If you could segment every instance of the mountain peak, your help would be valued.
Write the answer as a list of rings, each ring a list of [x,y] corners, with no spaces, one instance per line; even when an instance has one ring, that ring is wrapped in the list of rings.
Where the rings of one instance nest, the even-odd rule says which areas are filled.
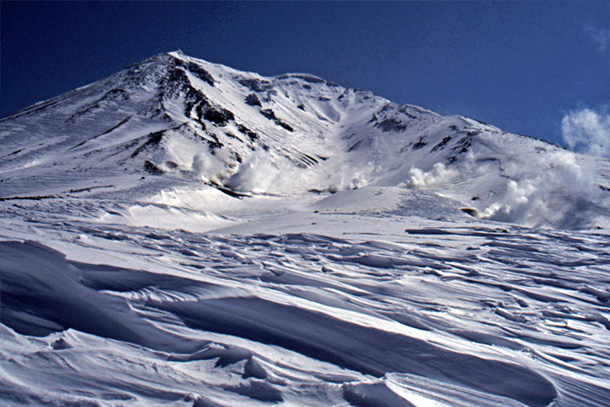
[[[582,171],[587,159],[540,140],[521,137],[461,116],[444,117],[421,107],[393,103],[368,91],[341,87],[313,75],[298,73],[267,77],[190,57],[178,50],[154,56],[110,77],[29,108],[0,123],[2,171],[20,175],[4,183],[5,193],[12,194],[11,188],[21,191],[38,186],[27,182],[33,171],[41,171],[62,181],[71,178],[81,183],[91,173],[131,177],[152,176],[210,185],[235,194],[269,193],[279,195],[323,193],[367,186],[386,186],[436,190],[473,208],[472,213],[499,219],[529,223],[538,221],[528,213],[532,206],[541,207],[533,190],[539,187],[548,191],[549,207],[559,206],[559,202],[581,205],[572,194],[589,195],[596,203],[600,192],[608,187],[608,180],[595,181],[595,175],[569,193],[562,184],[565,179],[583,177]],[[538,174],[549,171],[558,175],[549,188]],[[562,216],[549,211],[551,225],[564,222]]]

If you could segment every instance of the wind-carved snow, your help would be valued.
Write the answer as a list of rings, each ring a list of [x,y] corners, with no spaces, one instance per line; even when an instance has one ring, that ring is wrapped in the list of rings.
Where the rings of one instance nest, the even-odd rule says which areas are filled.
[[[542,141],[511,134],[464,117],[443,117],[416,106],[399,106],[369,92],[343,88],[310,75],[292,74],[268,78],[195,59],[177,52],[154,57],[112,77],[39,104],[0,122],[0,222],[0,301],[0,405],[353,406],[610,406],[609,375],[610,345],[609,164],[607,160],[577,155]]]

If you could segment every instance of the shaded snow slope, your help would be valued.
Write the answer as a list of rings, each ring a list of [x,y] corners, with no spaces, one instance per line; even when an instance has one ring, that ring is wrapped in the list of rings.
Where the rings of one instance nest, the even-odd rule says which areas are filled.
[[[445,117],[415,106],[397,105],[366,91],[344,88],[305,73],[265,77],[173,53],[158,55],[103,80],[34,106],[0,121],[0,402],[1,406],[341,406],[451,406],[610,407],[610,277],[610,161],[571,153],[537,139],[515,135],[465,117]]]

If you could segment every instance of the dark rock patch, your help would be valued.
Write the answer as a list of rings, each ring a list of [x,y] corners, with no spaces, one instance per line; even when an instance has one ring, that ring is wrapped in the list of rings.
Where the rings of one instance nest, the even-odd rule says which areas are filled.
[[[146,149],[150,147],[154,147],[158,145],[161,141],[163,139],[164,131],[158,131],[160,132],[156,132],[148,134],[147,138],[148,138],[146,142],[144,143],[134,151],[131,155],[132,158],[137,156],[138,155]]]
[[[249,129],[243,125],[241,124],[237,124],[237,128],[241,133],[245,135],[253,142],[257,140],[259,138],[258,137],[257,133]]]
[[[412,145],[412,150],[417,150],[422,148],[426,146],[427,144],[425,141],[425,137],[423,136],[419,138],[419,140]]]
[[[231,132],[227,131],[226,130],[225,134],[227,137],[238,140],[238,141],[243,142],[243,140]]]
[[[208,132],[205,133],[212,139],[206,139],[207,143],[208,143],[208,147],[211,153],[214,154],[215,150],[223,147],[225,145],[224,144],[220,142],[218,138],[215,134]]]
[[[246,104],[250,105],[251,106],[262,106],[261,102],[256,94],[252,93],[248,95],[245,100]]]
[[[284,122],[275,116],[275,113],[270,109],[261,109],[260,112],[263,116],[270,120],[274,121],[274,123],[278,125],[291,132],[295,131],[294,130],[290,125]]]
[[[171,69],[165,81],[164,82],[168,84],[179,85],[173,88],[178,89],[183,86],[191,86],[190,82],[186,73],[183,69],[179,68]]]
[[[291,132],[295,131],[294,130],[293,127],[286,123],[282,121],[278,120],[277,119],[276,124],[277,124],[287,130]]]
[[[362,143],[362,140],[358,140],[358,141],[349,147],[348,152],[354,151],[355,150],[359,148]]]
[[[189,62],[186,67],[187,69],[197,77],[207,83],[211,86],[215,86],[215,81],[212,75],[206,70],[197,64],[192,62]]]
[[[268,109],[261,109],[260,112],[263,116],[270,120],[278,120],[273,111],[274,110]]]
[[[234,114],[228,110],[223,108],[210,107],[203,115],[204,119],[213,123],[220,126],[225,126],[230,120],[234,120]]]
[[[150,174],[153,175],[159,175],[163,174],[163,171],[159,169],[156,165],[151,162],[147,160],[144,164],[144,170]]]
[[[406,124],[395,118],[388,118],[376,124],[375,127],[376,127],[380,128],[383,132],[398,131],[403,131],[408,127],[407,124]]]
[[[239,83],[244,86],[255,92],[259,92],[267,90],[272,86],[270,82],[268,81],[261,80],[255,79],[243,79],[239,81]]]
[[[443,149],[446,145],[452,138],[452,136],[446,136],[435,146],[432,148],[431,152],[434,152],[440,149]]]
[[[116,89],[111,89],[110,91],[106,92],[102,98],[104,100],[125,100],[129,99],[129,93],[123,89],[119,88],[114,88]]]

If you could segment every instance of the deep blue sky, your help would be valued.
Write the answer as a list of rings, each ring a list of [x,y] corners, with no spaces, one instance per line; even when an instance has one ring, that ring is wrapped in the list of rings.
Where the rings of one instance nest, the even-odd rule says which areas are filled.
[[[488,2],[279,2],[2,2],[1,7],[1,97],[0,116],[4,117],[27,106],[102,78],[157,53],[181,49],[188,55],[267,75],[295,72],[311,73],[342,85],[367,89],[396,102],[420,105],[443,114],[462,114],[493,124],[503,129],[560,142],[560,121],[568,112],[587,107],[596,109],[610,103],[610,45],[607,38],[610,25],[610,1]]]

